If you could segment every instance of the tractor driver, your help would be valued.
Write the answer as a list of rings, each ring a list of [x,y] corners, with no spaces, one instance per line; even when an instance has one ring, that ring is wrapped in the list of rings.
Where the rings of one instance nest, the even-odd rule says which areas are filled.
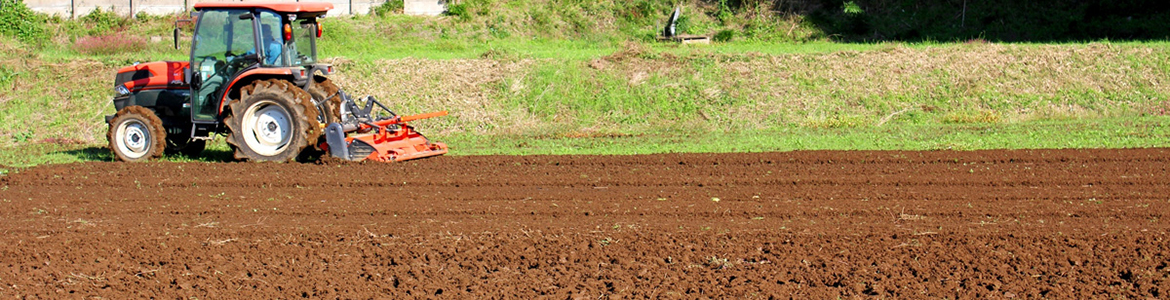
[[[265,46],[265,57],[264,61],[266,65],[274,65],[280,58],[283,47],[282,41],[278,40],[278,37],[272,34],[271,24],[261,24],[261,34],[262,42]],[[244,54],[255,54],[255,49],[254,49]]]

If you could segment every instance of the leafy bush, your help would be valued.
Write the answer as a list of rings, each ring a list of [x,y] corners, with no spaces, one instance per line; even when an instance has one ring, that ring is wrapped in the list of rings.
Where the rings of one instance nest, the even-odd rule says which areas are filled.
[[[694,30],[691,19],[691,17],[686,14],[682,14],[677,18],[676,25],[676,33],[681,34],[694,34],[693,30]]]
[[[493,4],[491,0],[468,0],[466,1],[460,1],[469,12],[479,16],[487,16],[491,11],[491,7]]]
[[[715,13],[715,17],[725,25],[733,19],[735,15],[732,9],[728,4],[728,0],[719,0],[716,12]]]
[[[140,51],[147,47],[147,41],[141,37],[116,33],[97,36],[88,36],[79,38],[74,44],[74,49],[83,54],[96,55],[106,55],[119,53]]]
[[[385,16],[385,15],[401,13],[404,11],[404,1],[400,0],[390,0],[383,2],[383,4],[372,8],[372,12],[371,13],[377,16]]]
[[[716,42],[727,42],[731,41],[734,37],[735,35],[735,31],[733,30],[726,29],[718,32],[714,35],[713,40]]]
[[[843,11],[845,14],[853,16],[862,14],[864,11],[860,6],[853,1],[848,1],[843,4]]]
[[[472,18],[468,10],[466,4],[461,3],[459,4],[450,4],[447,9],[446,15],[455,17],[462,21],[468,21]]]
[[[130,24],[132,20],[128,18],[122,17],[116,14],[112,8],[104,11],[99,7],[93,11],[79,19],[87,28],[87,35],[100,35],[105,34],[113,30],[118,30],[122,29]]]
[[[46,28],[46,17],[42,14],[31,11],[21,0],[0,0],[0,35],[13,37],[27,44],[39,45],[45,43],[49,38],[49,34]]]
[[[640,25],[651,25],[657,20],[664,18],[669,15],[673,7],[667,1],[653,0],[638,0],[629,2],[619,2],[614,4],[621,6],[624,5],[625,7],[619,10],[619,14],[625,21]]]

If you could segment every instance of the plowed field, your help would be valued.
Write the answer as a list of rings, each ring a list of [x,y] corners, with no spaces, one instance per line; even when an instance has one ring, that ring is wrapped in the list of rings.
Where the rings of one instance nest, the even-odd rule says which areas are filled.
[[[877,296],[889,298],[1170,298],[1170,149],[1038,150],[955,152],[813,152],[615,156],[449,156],[397,164],[95,163],[41,166],[0,176],[0,296],[42,298],[378,298],[772,298],[832,299]]]

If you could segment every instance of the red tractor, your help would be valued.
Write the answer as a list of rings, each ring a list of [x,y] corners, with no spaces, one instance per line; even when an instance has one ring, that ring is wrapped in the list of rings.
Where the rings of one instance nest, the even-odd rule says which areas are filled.
[[[413,116],[399,116],[371,96],[353,100],[326,77],[334,72],[332,65],[318,63],[317,42],[322,33],[319,21],[333,5],[328,3],[293,2],[227,2],[194,4],[195,29],[189,60],[144,63],[119,69],[115,81],[115,115],[107,116],[109,147],[119,161],[145,161],[161,156],[164,152],[197,155],[216,134],[225,135],[236,159],[251,161],[294,161],[306,150],[318,150],[344,160],[398,161],[440,155],[448,152],[445,144],[430,141],[405,123],[414,120],[445,115],[445,111]]]

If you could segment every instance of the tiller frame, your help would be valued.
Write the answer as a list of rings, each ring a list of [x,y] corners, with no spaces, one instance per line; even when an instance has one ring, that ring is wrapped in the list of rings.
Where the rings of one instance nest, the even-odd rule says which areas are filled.
[[[345,92],[338,92],[342,100],[342,122],[328,124],[325,128],[325,141],[317,146],[336,158],[351,161],[369,160],[387,162],[397,162],[446,154],[448,150],[446,143],[432,142],[406,122],[449,115],[447,111],[441,111],[415,115],[399,116],[371,96],[364,97],[365,107],[359,107]],[[390,114],[390,116],[371,117],[374,104]]]

